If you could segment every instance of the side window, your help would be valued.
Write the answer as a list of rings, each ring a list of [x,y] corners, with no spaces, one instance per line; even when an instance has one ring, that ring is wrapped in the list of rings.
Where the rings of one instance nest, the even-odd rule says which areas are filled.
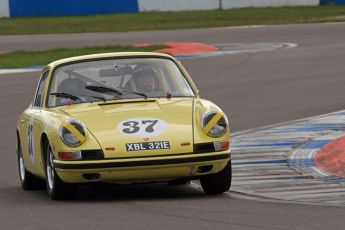
[[[45,86],[46,84],[49,71],[45,71],[41,76],[39,86],[38,86],[34,102],[33,106],[34,105],[36,107],[41,107],[42,105],[44,93]]]

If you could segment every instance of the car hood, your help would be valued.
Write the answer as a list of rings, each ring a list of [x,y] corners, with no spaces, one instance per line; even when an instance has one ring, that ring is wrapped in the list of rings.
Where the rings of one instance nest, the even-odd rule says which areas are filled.
[[[146,99],[109,102],[105,103],[82,104],[63,107],[59,109],[73,118],[83,122],[87,128],[99,143],[102,148],[106,158],[120,158],[163,155],[180,154],[193,152],[193,98],[173,98],[171,99],[164,98],[160,99]]]

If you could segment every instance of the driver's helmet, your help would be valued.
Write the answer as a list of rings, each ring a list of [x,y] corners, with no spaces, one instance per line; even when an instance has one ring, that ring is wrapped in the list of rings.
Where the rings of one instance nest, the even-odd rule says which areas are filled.
[[[77,78],[66,78],[68,79],[64,79],[59,85],[57,89],[58,94],[59,93],[63,93],[75,95],[79,96],[80,95],[87,95],[87,93],[85,87],[87,86],[87,82],[81,79]],[[62,106],[60,105],[73,104],[78,102],[71,99],[61,98],[57,98],[57,105]]]
[[[132,74],[132,79],[134,83],[136,91],[145,93],[149,93],[155,91],[159,88],[157,84],[157,79],[158,81],[157,74],[153,68],[149,67],[144,67],[146,68],[142,68]]]
[[[81,94],[85,92],[85,86],[87,85],[86,81],[83,80],[78,78],[69,78],[65,79],[60,83],[58,87],[57,92],[61,93],[76,94]]]

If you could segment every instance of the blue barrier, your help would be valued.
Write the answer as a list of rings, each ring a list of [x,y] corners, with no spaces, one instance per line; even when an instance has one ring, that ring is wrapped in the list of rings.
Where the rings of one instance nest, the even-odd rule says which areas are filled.
[[[138,0],[28,0],[9,0],[10,15],[11,17],[16,16],[47,16],[70,15],[80,15],[97,14],[127,12],[138,12],[139,10]]]
[[[177,1],[169,0],[0,0],[0,17],[33,16],[49,16],[72,15],[81,15],[98,14],[117,13],[134,12],[156,10],[160,11],[177,10],[184,10],[183,5],[187,10],[198,9],[202,6],[206,9],[216,9],[214,3],[219,0],[181,0]],[[252,0],[220,0],[225,8],[232,8],[252,6],[254,7],[267,6],[267,4],[272,4],[272,6],[277,6],[281,3],[287,2],[287,0],[262,0],[256,2]],[[312,5],[341,4],[345,4],[345,0],[305,0],[301,1],[295,0],[288,3],[294,5],[308,4]],[[195,5],[195,1],[202,5]],[[228,6],[224,5],[228,2]],[[173,7],[175,3],[176,9]],[[178,4],[182,2],[184,4]]]
[[[345,0],[320,0],[320,4],[322,5],[331,4],[345,4]]]

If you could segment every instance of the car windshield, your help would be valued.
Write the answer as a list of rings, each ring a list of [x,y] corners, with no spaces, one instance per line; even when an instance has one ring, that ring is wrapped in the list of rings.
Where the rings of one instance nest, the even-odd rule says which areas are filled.
[[[114,59],[85,61],[80,63],[70,64],[62,66],[56,69],[51,80],[51,84],[48,95],[48,107],[53,107],[81,103],[100,101],[131,99],[140,98],[181,97],[193,97],[195,95],[189,84],[177,66],[172,60],[161,58],[122,58],[120,59]]]

